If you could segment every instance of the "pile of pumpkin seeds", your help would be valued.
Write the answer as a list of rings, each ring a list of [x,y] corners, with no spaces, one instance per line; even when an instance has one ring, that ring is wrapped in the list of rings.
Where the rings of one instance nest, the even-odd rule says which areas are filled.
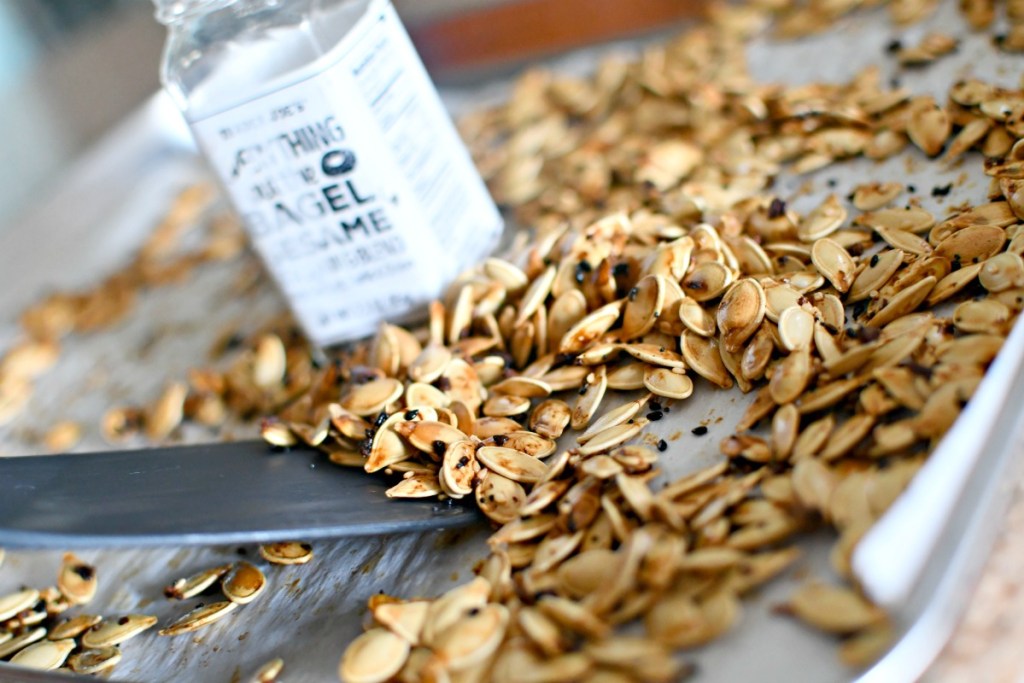
[[[122,658],[121,645],[156,624],[157,619],[153,616],[134,614],[105,618],[96,614],[80,613],[61,619],[62,615],[74,608],[88,604],[94,597],[98,584],[97,570],[71,553],[65,553],[55,585],[42,589],[24,588],[0,597],[0,659],[10,658],[10,663],[30,669],[52,670],[64,667],[80,674],[107,674]]]
[[[800,552],[788,544],[797,533],[825,522],[839,533],[831,558],[836,575],[852,580],[849,559],[856,543],[900,493],[967,403],[1024,305],[1023,171],[1024,93],[969,80],[954,83],[945,102],[882,84],[878,70],[868,68],[848,84],[789,87],[753,83],[744,70],[742,39],[751,17],[750,8],[715,13],[715,21],[633,61],[606,60],[588,80],[535,71],[523,77],[508,105],[469,117],[463,127],[496,195],[531,228],[505,258],[489,260],[461,277],[433,310],[426,338],[388,324],[340,370],[347,387],[336,403],[301,402],[263,429],[268,442],[281,446],[302,441],[320,447],[337,463],[401,476],[389,496],[470,498],[499,526],[476,579],[433,600],[374,597],[368,605],[374,624],[345,651],[338,674],[345,682],[454,680],[677,680],[687,669],[672,651],[697,646],[726,633],[741,614],[740,598],[788,567]],[[972,149],[983,153],[991,191],[977,203],[937,217],[913,202],[895,205],[907,189],[895,182],[865,182],[846,201],[834,195],[801,216],[771,192],[780,171],[810,172],[858,155],[883,160],[908,149],[950,166]],[[634,443],[647,422],[641,411],[655,401],[667,406],[710,388],[697,377],[716,387],[756,393],[749,409],[721,446],[725,461],[656,489],[658,450]],[[810,581],[777,610],[842,638],[839,655],[853,667],[871,663],[892,641],[887,616],[850,586]],[[936,37],[921,43],[929,59],[904,55],[906,63],[933,60],[954,46]],[[608,406],[609,390],[643,392]],[[616,628],[640,623],[640,636]]]
[[[432,308],[424,330],[383,324],[374,340],[319,364],[289,323],[257,333],[227,372],[199,368],[148,408],[112,409],[103,426],[112,441],[138,428],[161,440],[187,419],[215,425],[227,416],[277,415],[261,427],[272,446],[312,445],[338,463],[394,477],[388,496],[467,498],[498,525],[476,579],[430,601],[377,596],[368,604],[375,625],[348,647],[338,670],[344,681],[496,680],[677,680],[689,669],[674,653],[726,634],[741,615],[741,598],[791,565],[800,555],[790,540],[804,530],[827,523],[840,534],[830,559],[837,575],[850,579],[849,557],[855,544],[903,489],[963,408],[1024,305],[1024,194],[1024,93],[969,79],[953,84],[945,101],[886,86],[873,68],[848,83],[788,87],[754,82],[745,70],[744,43],[771,20],[780,36],[802,36],[829,27],[837,17],[876,1],[793,2],[756,1],[710,9],[711,22],[631,62],[614,57],[584,80],[533,70],[521,79],[509,104],[466,117],[462,128],[495,196],[526,226],[509,252],[464,274]],[[880,161],[913,148],[938,164],[976,163],[980,151],[992,184],[988,195],[939,217],[912,202],[896,205],[908,189],[898,182],[864,182],[846,200],[835,195],[801,215],[771,192],[780,172],[807,173],[860,156]],[[639,444],[648,417],[713,387],[756,393],[749,410],[722,445],[723,462],[654,489],[662,448]],[[777,610],[839,637],[842,660],[856,667],[872,661],[891,641],[886,616],[851,587],[810,581]],[[894,52],[906,66],[927,65],[957,47],[938,33]],[[920,21],[938,6],[933,0],[886,2],[896,23]],[[997,43],[1006,51],[1024,48],[1022,3],[1006,2],[1010,30]],[[994,0],[960,3],[971,26],[992,24]],[[302,546],[276,554],[309,558]]]

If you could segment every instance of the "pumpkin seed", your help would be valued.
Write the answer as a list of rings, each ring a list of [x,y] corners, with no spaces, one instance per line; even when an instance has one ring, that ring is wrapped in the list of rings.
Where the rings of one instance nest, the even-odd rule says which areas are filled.
[[[45,627],[38,627],[23,632],[9,639],[4,642],[0,642],[0,659],[5,658],[44,638],[47,631]]]
[[[107,647],[95,650],[87,650],[73,654],[67,659],[68,668],[77,673],[85,675],[98,674],[116,666],[122,659],[122,652],[116,647]]]
[[[313,557],[313,549],[310,544],[301,542],[277,542],[259,546],[259,554],[265,560],[273,564],[284,565],[295,565],[308,563]]]
[[[164,596],[170,599],[184,600],[201,594],[231,570],[233,565],[227,564],[201,571],[189,577],[178,580],[164,589]]]
[[[160,636],[175,636],[190,633],[211,624],[220,619],[238,607],[240,603],[229,601],[216,602],[211,604],[197,607],[158,632]]]
[[[75,648],[77,643],[72,639],[62,639],[53,641],[46,640],[32,644],[16,653],[9,662],[13,665],[30,669],[47,671],[61,668],[68,656]]]
[[[104,620],[83,633],[79,640],[83,648],[98,649],[119,645],[157,624],[157,618],[152,616],[135,614],[130,614],[114,620]]]
[[[682,400],[688,398],[693,393],[693,381],[685,375],[669,369],[660,367],[652,367],[645,370],[644,386],[653,393],[663,397]]]
[[[232,602],[242,605],[250,603],[266,589],[266,578],[261,570],[247,562],[238,562],[224,578],[222,582],[222,590],[225,596]]]

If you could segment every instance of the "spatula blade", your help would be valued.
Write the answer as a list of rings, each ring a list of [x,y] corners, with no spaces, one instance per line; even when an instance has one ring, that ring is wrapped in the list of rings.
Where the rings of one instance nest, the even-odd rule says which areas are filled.
[[[471,506],[428,500],[395,500],[385,497],[388,481],[356,469],[338,467],[317,451],[303,450],[273,453],[265,443],[248,441],[96,453],[0,458],[0,546],[43,548],[85,548],[260,543],[277,540],[376,535],[464,526],[482,518]]]

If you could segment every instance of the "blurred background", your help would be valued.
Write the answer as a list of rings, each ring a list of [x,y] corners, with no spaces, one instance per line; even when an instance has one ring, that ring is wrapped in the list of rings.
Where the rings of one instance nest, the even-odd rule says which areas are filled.
[[[95,140],[158,89],[158,64],[166,31],[154,20],[151,0],[0,0],[0,102],[0,130],[5,131],[0,149],[0,229],[29,207],[31,194],[49,179],[59,178],[59,169],[69,164]],[[502,0],[395,0],[395,4],[409,25],[470,8],[491,4]]]

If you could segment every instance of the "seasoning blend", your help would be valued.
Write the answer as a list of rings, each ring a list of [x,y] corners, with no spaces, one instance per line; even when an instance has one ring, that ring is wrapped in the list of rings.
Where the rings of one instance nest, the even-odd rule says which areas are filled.
[[[400,321],[417,315],[463,268],[487,255],[497,245],[503,222],[389,0],[155,0],[158,19],[170,28],[160,77],[188,121],[194,135],[244,221],[252,241],[312,342],[325,346],[371,334],[381,319]]]

